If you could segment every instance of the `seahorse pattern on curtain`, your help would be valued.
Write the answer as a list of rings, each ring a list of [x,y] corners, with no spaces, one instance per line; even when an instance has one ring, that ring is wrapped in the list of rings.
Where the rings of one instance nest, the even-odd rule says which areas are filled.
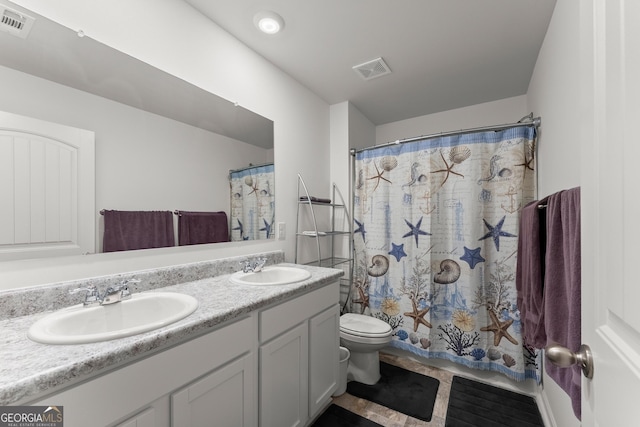
[[[274,165],[271,164],[230,172],[231,198],[231,241],[267,239],[274,237],[273,232],[275,199],[274,192]]]
[[[535,127],[521,126],[500,131],[469,133],[370,149],[356,154],[354,204],[354,242],[356,253],[352,311],[370,314],[389,323],[395,331],[391,346],[407,350],[424,357],[443,358],[473,368],[500,372],[515,380],[534,378],[539,381],[539,355],[533,348],[524,346],[521,334],[515,280],[520,209],[535,198]]]

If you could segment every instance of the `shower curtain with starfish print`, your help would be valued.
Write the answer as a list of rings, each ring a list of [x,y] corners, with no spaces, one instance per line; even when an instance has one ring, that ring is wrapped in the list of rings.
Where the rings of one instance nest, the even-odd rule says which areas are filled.
[[[274,164],[265,165],[252,167],[230,172],[231,202],[231,241],[267,239],[274,238],[273,229],[275,200],[274,191]]]
[[[515,380],[534,378],[539,381],[539,356],[537,351],[522,344],[515,280],[520,209],[535,198],[535,128],[523,125],[500,131],[479,132],[433,138],[364,150],[356,154],[354,200],[354,242],[356,253],[353,311],[372,315],[389,323],[395,332],[391,345],[425,357],[442,358],[473,368],[498,371]]]

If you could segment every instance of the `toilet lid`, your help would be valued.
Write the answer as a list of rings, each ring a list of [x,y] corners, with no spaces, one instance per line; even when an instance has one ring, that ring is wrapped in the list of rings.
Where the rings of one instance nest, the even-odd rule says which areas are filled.
[[[350,313],[340,316],[340,330],[346,333],[359,336],[368,337],[381,337],[388,336],[392,331],[391,326],[385,322],[379,319],[365,315]]]

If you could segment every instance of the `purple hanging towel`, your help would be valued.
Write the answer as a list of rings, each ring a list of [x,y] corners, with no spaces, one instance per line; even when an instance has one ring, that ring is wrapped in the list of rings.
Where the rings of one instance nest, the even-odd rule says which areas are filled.
[[[104,210],[104,229],[103,252],[110,252],[175,246],[173,219],[173,214],[169,211],[128,211]]]
[[[517,266],[516,275],[517,302],[520,312],[523,339],[527,345],[540,349],[546,346],[547,339],[545,329],[545,319],[543,289],[545,242],[544,216],[546,210],[537,208],[541,202],[535,201],[528,204],[522,209],[519,234]]]
[[[229,242],[229,227],[225,211],[215,212],[198,212],[180,211],[178,222],[178,241],[180,246],[187,245],[201,244],[223,242]]]
[[[557,343],[577,353],[581,344],[581,289],[580,188],[575,188],[550,195],[547,204],[547,228],[546,265],[544,283],[545,325],[547,337],[547,345]],[[550,363],[546,363],[546,372],[570,397],[576,418],[581,419],[581,371],[579,367],[559,368]]]

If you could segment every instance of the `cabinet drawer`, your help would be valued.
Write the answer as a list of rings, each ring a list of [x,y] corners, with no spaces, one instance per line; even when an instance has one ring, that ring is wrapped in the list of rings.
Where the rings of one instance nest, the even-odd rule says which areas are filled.
[[[331,284],[294,299],[265,310],[260,313],[260,342],[265,342],[305,320],[339,301],[339,283],[335,282]]]

